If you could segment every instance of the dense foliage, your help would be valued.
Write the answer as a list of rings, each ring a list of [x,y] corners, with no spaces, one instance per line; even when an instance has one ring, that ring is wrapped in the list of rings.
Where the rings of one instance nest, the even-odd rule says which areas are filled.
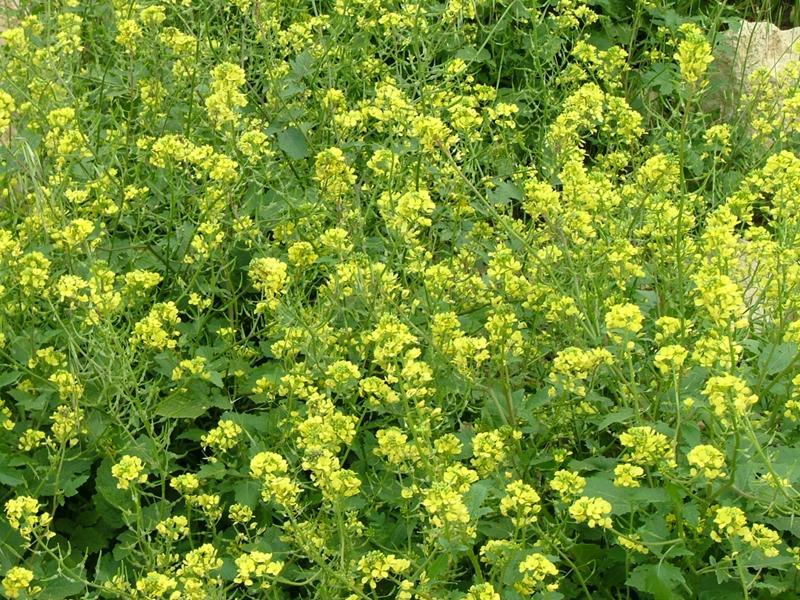
[[[800,63],[734,85],[722,68],[721,32],[736,26],[736,12],[716,2],[697,9],[660,0],[92,0],[24,0],[0,46],[0,581],[8,598],[317,598],[322,599],[795,598],[800,580],[800,313]]]

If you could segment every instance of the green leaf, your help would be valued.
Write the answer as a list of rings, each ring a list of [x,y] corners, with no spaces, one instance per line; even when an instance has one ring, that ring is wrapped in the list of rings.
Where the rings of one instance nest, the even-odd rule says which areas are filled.
[[[767,346],[763,351],[759,359],[759,368],[764,371],[769,375],[774,375],[781,372],[791,365],[797,354],[797,345],[793,343],[782,343],[780,344]]]
[[[160,416],[174,418],[197,418],[206,412],[210,406],[210,402],[205,398],[191,398],[187,396],[173,396],[163,400],[155,408],[155,413]]]
[[[4,387],[11,384],[16,382],[20,378],[22,374],[20,371],[9,371],[0,376],[0,387]]]
[[[584,491],[584,495],[602,497],[612,504],[612,514],[617,515],[629,513],[635,508],[642,508],[647,505],[654,504],[663,504],[670,503],[669,494],[662,488],[651,488],[647,487],[633,488],[616,487],[611,480],[601,476],[587,477],[587,483]]]
[[[4,464],[0,464],[0,483],[12,487],[14,487],[24,483],[25,481],[20,472]],[[5,461],[6,457],[2,457]]]
[[[606,430],[610,425],[618,423],[624,423],[635,414],[633,408],[624,407],[619,410],[608,414],[596,421],[592,420],[595,423],[597,430]]]
[[[97,475],[95,481],[96,488],[98,495],[112,507],[112,520],[118,519],[118,513],[120,508],[127,507],[131,504],[131,497],[129,493],[117,487],[117,480],[112,476],[111,469],[114,462],[109,459],[104,459],[97,471]],[[109,506],[104,505],[99,507],[98,511],[102,519],[106,516],[104,509],[109,508]],[[99,504],[96,496],[95,503]]]
[[[51,496],[60,491],[66,497],[70,497],[75,495],[82,484],[86,482],[90,476],[90,471],[92,464],[92,459],[66,459],[59,472],[53,471],[49,472],[41,491],[43,495]]]
[[[59,600],[70,597],[75,597],[85,590],[85,586],[79,581],[73,581],[62,575],[52,579],[44,580],[40,580],[42,584],[42,590],[36,597],[43,600]]]
[[[296,127],[291,127],[278,133],[277,137],[278,143],[278,147],[290,157],[295,160],[300,160],[307,157],[309,153],[308,145],[305,137],[301,130]]]
[[[630,586],[639,591],[651,594],[658,600],[676,600],[684,597],[675,591],[678,586],[686,583],[679,568],[665,562],[657,564],[641,565],[635,568],[626,582]]]
[[[492,511],[482,510],[481,506],[488,496],[493,484],[489,481],[484,480],[474,483],[464,497],[464,501],[471,517],[478,518],[487,512]]]

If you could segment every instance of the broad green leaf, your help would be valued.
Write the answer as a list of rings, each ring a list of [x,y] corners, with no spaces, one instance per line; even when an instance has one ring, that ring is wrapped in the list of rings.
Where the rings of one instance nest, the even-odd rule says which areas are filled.
[[[165,399],[155,407],[155,413],[160,416],[174,418],[197,418],[206,412],[211,405],[211,403],[207,397],[203,398],[194,398],[176,395]]]
[[[655,564],[640,565],[633,570],[626,583],[639,591],[651,594],[658,600],[678,600],[685,597],[677,591],[679,585],[686,583],[682,573],[677,567],[666,562]]]
[[[788,368],[797,355],[797,345],[793,343],[782,343],[780,344],[767,346],[762,352],[759,358],[759,369],[764,371],[769,375],[774,375]]]
[[[290,157],[295,160],[300,160],[307,157],[309,153],[308,143],[301,130],[296,127],[291,127],[278,133],[278,147]]]

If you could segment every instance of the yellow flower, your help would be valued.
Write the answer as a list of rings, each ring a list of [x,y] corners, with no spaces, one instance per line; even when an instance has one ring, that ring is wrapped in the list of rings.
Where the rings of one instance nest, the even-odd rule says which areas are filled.
[[[667,436],[655,431],[651,426],[639,426],[630,428],[619,436],[620,443],[627,448],[631,461],[644,465],[654,465],[664,461],[669,465],[674,460],[672,443]]]
[[[60,404],[51,416],[53,423],[51,430],[54,437],[59,444],[64,444],[70,447],[75,446],[79,441],[78,436],[89,432],[84,423],[84,411],[80,408],[74,408],[70,405]]]
[[[231,520],[237,524],[244,524],[248,523],[254,519],[254,512],[250,507],[242,504],[235,503],[229,507],[228,513]]]
[[[15,498],[7,501],[5,505],[5,511],[9,524],[13,529],[17,530],[24,539],[29,540],[38,528],[47,528],[52,520],[50,514],[46,512],[39,514],[40,504],[37,499],[27,496],[19,496]],[[51,532],[45,532],[45,537],[51,537],[55,534]]]
[[[357,568],[362,574],[361,584],[369,584],[371,589],[375,589],[379,581],[389,578],[391,574],[399,575],[410,569],[411,565],[410,560],[398,558],[393,554],[385,554],[379,551],[371,551],[360,558],[357,564]]]
[[[408,436],[398,428],[394,427],[380,430],[376,434],[376,439],[379,445],[372,451],[375,455],[383,458],[391,465],[398,467],[401,472],[405,472],[410,470],[410,466],[403,464],[407,462],[414,462],[419,460],[419,453],[416,446],[408,443]]]
[[[631,303],[612,305],[605,316],[605,323],[611,337],[616,341],[620,341],[621,338],[618,332],[622,332],[634,335],[641,331],[644,317],[638,306]]]
[[[355,170],[347,164],[343,151],[339,148],[333,147],[317,153],[315,161],[315,178],[319,185],[321,194],[328,199],[339,200],[351,191],[356,181]]]
[[[632,534],[627,536],[621,535],[617,537],[617,541],[623,548],[644,554],[648,554],[649,552],[648,548],[641,544],[639,536],[635,534]]]
[[[16,105],[13,97],[5,91],[0,90],[0,129],[4,129],[10,125],[12,115],[16,109]]]
[[[634,488],[640,486],[639,478],[641,478],[644,474],[644,469],[639,466],[626,463],[621,463],[616,466],[614,470],[615,478],[614,485],[618,487],[625,487]]]
[[[243,108],[247,103],[246,96],[239,90],[245,83],[245,71],[237,65],[226,62],[215,67],[211,73],[212,79],[211,88],[212,92],[206,99],[205,104],[209,117],[218,129],[222,129],[227,125],[234,125],[238,123],[239,117],[237,110]]]
[[[5,597],[14,599],[20,597],[21,592],[28,592],[30,589],[30,585],[34,577],[33,572],[23,567],[16,566],[8,570],[2,581],[2,585]]]
[[[679,44],[674,57],[678,63],[683,79],[689,84],[693,86],[700,82],[701,86],[705,85],[705,75],[709,64],[714,60],[709,43],[698,26],[692,23],[685,23],[679,28],[684,38]]]
[[[160,536],[176,541],[183,538],[189,534],[188,520],[185,516],[179,515],[178,516],[170,517],[161,521],[156,524],[156,530]]]
[[[170,486],[182,495],[187,496],[196,491],[200,487],[200,482],[196,475],[190,473],[186,473],[172,478],[170,482]]]
[[[148,475],[145,472],[145,467],[143,462],[139,457],[128,455],[124,455],[117,464],[113,465],[111,469],[111,473],[117,480],[117,489],[128,490],[131,484],[137,484],[146,483]]]
[[[47,436],[43,431],[31,429],[27,429],[20,437],[18,443],[18,449],[24,452],[29,452],[41,446],[45,441]]]
[[[687,455],[687,459],[692,468],[690,472],[693,477],[700,473],[706,478],[711,480],[725,476],[724,470],[725,462],[725,457],[723,453],[714,447],[709,445],[699,445],[692,448]]]
[[[136,590],[142,594],[145,598],[154,599],[162,598],[163,596],[177,587],[177,583],[175,579],[164,574],[153,571],[150,571],[145,577],[141,578],[136,581]]]
[[[715,513],[714,522],[720,534],[724,534],[728,537],[740,536],[747,531],[747,519],[743,511],[736,507],[718,507]],[[720,541],[720,537],[712,531],[712,536],[718,541]]]
[[[612,510],[612,505],[603,498],[582,496],[573,503],[569,508],[569,512],[573,519],[580,523],[586,522],[591,529],[597,526],[605,528],[611,528],[612,522],[609,516]]]
[[[494,588],[491,583],[482,583],[480,584],[476,584],[471,586],[465,595],[464,600],[501,600],[501,596]]]
[[[473,457],[470,462],[481,477],[485,477],[498,468],[505,460],[507,455],[507,451],[503,433],[499,430],[492,430],[476,434],[472,442]]]
[[[735,375],[728,374],[726,375],[710,377],[703,389],[703,394],[707,396],[716,416],[726,422],[724,418],[731,412],[738,417],[744,416],[754,404],[758,401],[758,397],[752,392],[745,382]]]
[[[547,557],[540,553],[531,553],[518,566],[519,573],[523,575],[523,579],[515,584],[515,588],[521,593],[525,595],[531,595],[542,588],[548,591],[555,591],[558,587],[558,582],[546,583],[547,577],[555,577],[558,573],[558,569]]]
[[[264,298],[263,302],[258,304],[262,312],[266,307],[273,311],[278,305],[278,299],[283,293],[288,283],[288,269],[287,264],[278,259],[270,257],[254,258],[249,265],[248,273],[255,288],[261,293]]]
[[[500,505],[500,511],[502,515],[511,517],[512,523],[517,527],[524,527],[537,521],[537,514],[541,511],[540,498],[539,494],[529,485],[518,480],[510,483],[506,486],[505,495],[501,500]]]
[[[117,35],[114,40],[129,52],[135,52],[137,42],[142,38],[142,30],[138,22],[133,19],[122,19],[117,22]]]
[[[300,486],[286,475],[288,471],[288,464],[284,458],[277,453],[266,451],[257,454],[250,460],[250,476],[262,482],[262,499],[266,502],[273,499],[278,503],[288,508],[294,508],[297,504],[297,498],[300,493]]]
[[[272,560],[273,554],[259,551],[254,551],[241,555],[234,560],[237,568],[237,574],[234,580],[235,583],[241,583],[248,587],[255,586],[257,579],[259,582],[258,587],[263,590],[268,589],[271,584],[267,577],[277,577],[283,568],[282,562]]]
[[[180,568],[177,570],[178,574],[182,576],[189,575],[201,578],[209,578],[212,572],[218,569],[222,566],[223,562],[217,555],[217,551],[212,544],[206,543],[191,551],[186,554]]]
[[[243,430],[239,425],[230,420],[220,420],[217,427],[211,430],[206,434],[201,437],[201,445],[205,448],[210,447],[215,450],[220,452],[224,452],[229,450],[237,445]]]
[[[133,346],[142,346],[159,351],[173,348],[178,344],[174,338],[179,332],[173,328],[181,321],[176,305],[172,302],[154,304],[146,317],[136,323],[130,341]]]
[[[682,366],[688,355],[688,351],[682,345],[674,344],[672,345],[667,345],[659,349],[654,358],[654,363],[661,373],[665,375],[672,373],[679,373]]]
[[[750,528],[746,528],[741,534],[743,540],[749,544],[754,548],[760,549],[767,557],[775,557],[779,555],[779,551],[776,547],[781,543],[780,535],[775,531],[761,524],[753,524]]]
[[[564,470],[559,470],[555,472],[549,485],[551,489],[557,492],[560,496],[561,500],[565,502],[572,498],[581,494],[586,484],[586,480],[576,472]]]
[[[304,269],[314,264],[318,257],[311,243],[304,241],[292,243],[287,252],[289,263],[294,267],[300,269]]]

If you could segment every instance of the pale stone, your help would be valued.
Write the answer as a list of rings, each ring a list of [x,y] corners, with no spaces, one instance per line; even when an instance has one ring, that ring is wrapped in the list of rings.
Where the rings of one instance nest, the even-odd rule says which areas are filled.
[[[732,83],[746,91],[748,77],[758,69],[766,69],[774,81],[779,73],[794,61],[800,60],[800,54],[792,48],[800,38],[800,28],[783,30],[769,22],[754,22],[742,21],[738,26],[722,33],[715,52],[715,63],[719,70],[730,77]]]
[[[19,8],[17,0],[0,0],[0,33],[16,25],[14,17]],[[0,46],[5,42],[0,35]]]

